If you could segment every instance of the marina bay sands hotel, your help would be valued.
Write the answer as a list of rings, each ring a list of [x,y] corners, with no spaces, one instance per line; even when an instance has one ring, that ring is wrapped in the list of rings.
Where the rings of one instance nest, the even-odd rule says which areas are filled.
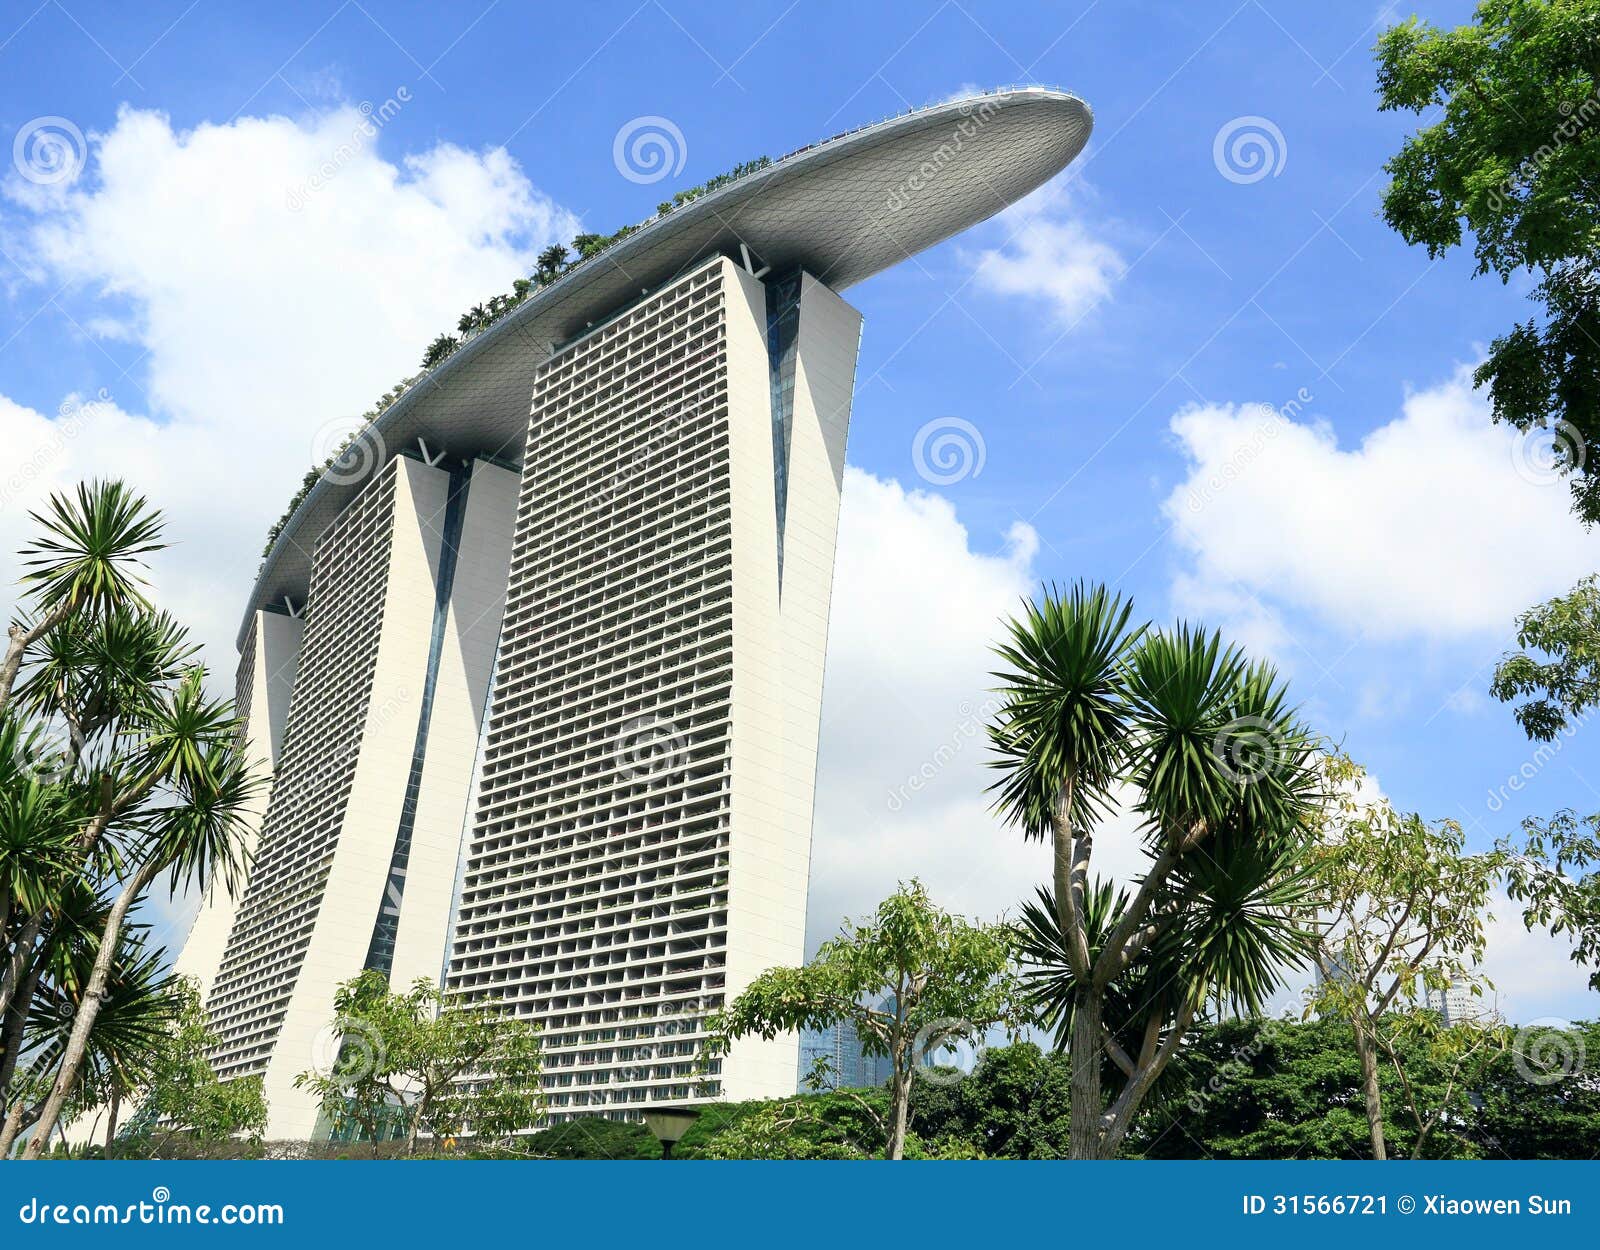
[[[696,1069],[706,1019],[767,967],[802,963],[821,696],[837,521],[862,317],[839,292],[997,213],[1062,170],[1083,149],[1092,125],[1087,106],[1062,92],[1028,86],[953,99],[810,146],[659,216],[534,293],[431,370],[380,416],[293,510],[265,560],[240,627],[237,699],[250,754],[273,778],[253,822],[254,864],[237,896],[218,889],[205,901],[177,967],[200,981],[221,1048],[212,1056],[222,1077],[263,1076],[274,1138],[311,1138],[319,1108],[293,1081],[326,1047],[335,986],[370,967],[402,987],[421,977],[527,1017],[541,1026],[549,1118],[634,1117],[649,1106],[706,1096]],[[779,1097],[795,1090],[798,1046],[794,1037],[742,1040],[709,1074],[713,1098]]]

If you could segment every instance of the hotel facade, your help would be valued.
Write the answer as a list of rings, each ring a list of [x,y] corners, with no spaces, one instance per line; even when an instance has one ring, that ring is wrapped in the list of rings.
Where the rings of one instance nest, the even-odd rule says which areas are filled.
[[[328,1059],[334,988],[367,967],[399,986],[425,977],[471,999],[492,1001],[540,1025],[550,1120],[624,1115],[691,1098],[786,1096],[797,1086],[797,1038],[744,1039],[707,1074],[696,1074],[705,1021],[765,968],[802,962],[819,723],[837,521],[862,319],[838,292],[1003,209],[1067,166],[1089,136],[1090,112],[1075,97],[1031,86],[949,101],[812,146],[659,217],[553,282],[460,348],[381,416],[297,506],[263,564],[239,636],[238,700],[249,755],[273,776],[270,795],[252,818],[253,868],[239,894],[207,897],[177,966],[200,981],[220,1044],[214,1059],[223,1078],[263,1077],[274,1138],[314,1137],[319,1110],[294,1077]]]

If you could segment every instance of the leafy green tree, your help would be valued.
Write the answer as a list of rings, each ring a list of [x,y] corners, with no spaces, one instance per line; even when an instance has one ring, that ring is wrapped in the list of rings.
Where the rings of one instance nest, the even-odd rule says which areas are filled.
[[[913,1089],[910,1111],[911,1130],[925,1142],[964,1143],[973,1152],[988,1158],[1060,1159],[1070,1158],[1071,1065],[1066,1055],[1058,1051],[1046,1051],[1030,1041],[989,1049],[975,1069],[954,1083],[918,1082]]]
[[[661,1158],[661,1145],[642,1123],[613,1120],[597,1117],[588,1117],[543,1129],[530,1135],[525,1142],[527,1153],[535,1157],[566,1159],[654,1160]]]
[[[1333,1013],[1304,1020],[1251,1016],[1214,1021],[1196,1028],[1170,1072],[1172,1097],[1166,1105],[1141,1115],[1127,1142],[1130,1154],[1152,1159],[1359,1159],[1371,1153],[1360,1066],[1347,1019]],[[1424,1153],[1430,1158],[1473,1158],[1483,1153],[1474,1140],[1471,1104],[1464,1099],[1457,1104],[1462,1113],[1431,1130]],[[1403,1040],[1403,1066],[1419,1089],[1418,1100],[1437,1105],[1447,1101],[1448,1071],[1433,1066],[1430,1050]],[[1397,1152],[1416,1154],[1415,1124],[1403,1109],[1386,1120],[1386,1140]],[[1403,1095],[1395,1070],[1385,1066],[1379,1074],[1388,1107],[1403,1107]]]
[[[333,1030],[340,1040],[337,1055],[326,1071],[311,1070],[296,1076],[295,1084],[316,1094],[337,1135],[353,1132],[370,1143],[376,1156],[379,1142],[397,1133],[404,1136],[406,1154],[413,1154],[423,1132],[438,1142],[469,1132],[480,1143],[493,1143],[532,1126],[542,1114],[541,1057],[535,1026],[490,1004],[472,1003],[443,993],[435,984],[421,977],[405,993],[392,991],[383,973],[369,969],[340,986],[335,996]]]
[[[176,1009],[156,1049],[155,1061],[137,1085],[138,1111],[117,1151],[127,1157],[164,1158],[181,1149],[205,1156],[242,1138],[252,1150],[259,1149],[267,1124],[267,1108],[260,1078],[220,1081],[208,1057],[220,1040],[212,1030],[196,983],[179,977],[175,987]],[[116,1132],[114,1108],[108,1128],[106,1154],[110,1157]]]
[[[891,1160],[904,1157],[910,1089],[916,1066],[965,1040],[976,1044],[992,1026],[1020,1027],[1027,1017],[1021,990],[1010,965],[1016,938],[1010,926],[974,924],[937,908],[920,882],[913,879],[881,903],[872,919],[846,923],[838,936],[824,943],[813,960],[803,967],[770,969],[755,979],[728,1008],[708,1021],[708,1055],[714,1059],[738,1038],[753,1034],[771,1040],[781,1032],[851,1022],[865,1054],[890,1060],[889,1104],[883,1134]]]
[[[1531,740],[1551,742],[1559,734],[1573,732],[1600,700],[1600,577],[1592,575],[1579,582],[1572,591],[1526,611],[1517,620],[1517,643],[1521,650],[1505,655],[1496,668],[1490,691],[1503,703],[1526,697],[1526,701],[1514,711],[1517,720]]]
[[[1586,522],[1600,521],[1600,478],[1591,449],[1600,444],[1600,258],[1600,142],[1595,137],[1600,114],[1600,0],[1482,0],[1471,24],[1446,31],[1414,18],[1386,30],[1376,48],[1381,108],[1421,113],[1439,108],[1443,116],[1408,138],[1385,168],[1392,177],[1383,199],[1384,219],[1408,241],[1439,257],[1473,233],[1478,274],[1494,273],[1504,282],[1523,270],[1538,275],[1533,297],[1544,312],[1495,340],[1475,379],[1489,388],[1494,418],[1524,430],[1546,427],[1554,432],[1556,467],[1570,476],[1575,510]]]
[[[1465,854],[1463,830],[1452,820],[1430,825],[1415,814],[1398,814],[1386,800],[1360,797],[1361,771],[1347,760],[1334,757],[1328,766],[1337,796],[1312,859],[1321,924],[1316,957],[1320,976],[1312,1008],[1341,1014],[1351,1023],[1360,1069],[1373,1159],[1387,1158],[1380,1064],[1393,1068],[1416,1129],[1413,1155],[1422,1153],[1429,1134],[1445,1117],[1458,1116],[1467,1093],[1463,1081],[1500,1042],[1497,1030],[1468,1023],[1443,1030],[1425,1004],[1427,991],[1466,990],[1479,996],[1492,987],[1477,971],[1484,951],[1488,901],[1506,863],[1502,853]],[[1424,1044],[1436,1065],[1447,1065],[1452,1075],[1438,1101],[1423,1096],[1422,1084],[1411,1079],[1406,1058]]]
[[[1553,933],[1571,935],[1573,961],[1590,967],[1589,986],[1600,991],[1600,812],[1583,818],[1568,808],[1547,819],[1529,818],[1523,822],[1521,841],[1508,838],[1498,844],[1506,859],[1506,881],[1508,896],[1524,905],[1523,918],[1528,927],[1541,926]]]
[[[1600,1136],[1600,1077],[1595,1070],[1596,1056],[1600,1056],[1600,1022],[1575,1023],[1571,1028],[1531,1027],[1519,1030],[1511,1048],[1496,1055],[1476,1088],[1478,1108],[1474,1132],[1481,1138],[1486,1156],[1519,1159],[1593,1159]]]
[[[1279,986],[1284,969],[1304,963],[1311,936],[1302,855],[1321,796],[1310,735],[1298,719],[1274,670],[1186,624],[1164,632],[1130,624],[1132,608],[1105,588],[1076,586],[1064,597],[1049,590],[1008,625],[1008,638],[999,648],[1002,707],[990,732],[1000,771],[998,811],[1028,837],[1051,841],[1054,881],[1025,912],[1025,955],[1044,1020],[1073,1058],[1072,1149],[1075,1158],[1114,1158],[1135,1117],[1207,998],[1255,1009]],[[1090,878],[1096,832],[1127,793],[1150,864],[1132,895]],[[1121,1088],[1107,1099],[1108,1065]]]

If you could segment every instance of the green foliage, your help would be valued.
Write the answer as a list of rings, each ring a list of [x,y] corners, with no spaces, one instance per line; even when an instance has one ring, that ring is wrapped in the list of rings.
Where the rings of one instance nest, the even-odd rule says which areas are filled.
[[[673,1158],[734,1159],[812,1159],[857,1160],[883,1156],[887,1143],[884,1127],[890,1120],[889,1096],[886,1090],[854,1090],[795,1096],[787,1099],[710,1106],[674,1149]]]
[[[953,1084],[916,1082],[911,1098],[911,1126],[921,1140],[961,1145],[976,1155],[989,1158],[1061,1159],[1070,1157],[1071,1064],[1060,1051],[1043,1051],[1034,1043],[1022,1042],[988,1051],[974,1071]]]
[[[237,882],[243,854],[242,822],[259,785],[244,763],[232,702],[210,698],[185,629],[147,603],[140,567],[161,544],[161,516],[119,482],[96,482],[57,496],[34,518],[42,533],[24,551],[28,570],[0,681],[0,891],[0,1108],[0,1150],[8,1150],[24,1127],[35,1124],[26,1152],[37,1156],[63,1119],[98,1098],[129,1096],[146,1078],[153,1040],[163,1037],[175,1002],[160,952],[145,949],[136,912],[157,882],[174,890]]]
[[[177,1007],[162,1036],[153,1064],[140,1083],[138,1110],[114,1149],[120,1157],[169,1158],[176,1154],[202,1156],[223,1152],[257,1151],[267,1127],[267,1108],[259,1077],[221,1082],[207,1057],[219,1040],[210,1027],[196,984],[180,979],[176,989]]]
[[[1490,690],[1502,703],[1534,695],[1515,710],[1516,719],[1531,740],[1553,741],[1558,734],[1574,731],[1600,699],[1600,576],[1592,575],[1579,582],[1572,591],[1526,611],[1518,619],[1517,644],[1523,650],[1505,655],[1496,669]]]
[[[1509,896],[1524,905],[1524,922],[1530,927],[1541,926],[1556,934],[1570,934],[1572,941],[1572,961],[1591,967],[1589,986],[1600,991],[1600,812],[1581,818],[1568,808],[1545,820],[1530,818],[1524,821],[1521,845],[1508,838],[1498,845],[1507,858],[1506,884]]]
[[[1407,139],[1385,168],[1392,178],[1383,200],[1384,219],[1407,240],[1439,257],[1472,233],[1479,274],[1494,273],[1506,282],[1521,269],[1540,275],[1532,297],[1544,307],[1543,325],[1533,319],[1496,339],[1475,380],[1489,386],[1494,418],[1524,430],[1545,426],[1554,431],[1557,464],[1571,476],[1575,510],[1587,523],[1600,519],[1600,486],[1595,456],[1584,454],[1600,440],[1600,296],[1596,258],[1600,253],[1600,144],[1594,135],[1600,118],[1600,0],[1482,0],[1471,24],[1445,31],[1413,18],[1384,32],[1376,48],[1381,108],[1421,113],[1441,107],[1442,117]]]
[[[559,1159],[655,1160],[661,1157],[661,1145],[643,1124],[592,1117],[573,1121],[542,1130],[527,1137],[523,1143],[529,1155]]]
[[[1474,1124],[1487,1156],[1520,1159],[1593,1159],[1600,1136],[1600,1079],[1594,1067],[1600,1054],[1600,1022],[1581,1022],[1569,1029],[1529,1028],[1520,1029],[1511,1048],[1495,1057],[1477,1091],[1479,1098]]]
[[[1478,997],[1493,987],[1477,971],[1485,950],[1488,900],[1507,863],[1503,852],[1466,855],[1464,831],[1453,820],[1430,824],[1417,815],[1397,812],[1387,800],[1362,798],[1363,772],[1346,758],[1330,757],[1327,766],[1335,797],[1311,860],[1321,925],[1317,957],[1321,977],[1312,1008],[1339,1014],[1350,1022],[1364,1074],[1364,1094],[1373,1158],[1386,1158],[1388,1147],[1382,1091],[1375,1072],[1381,1063],[1393,1069],[1415,1134],[1413,1154],[1425,1152],[1431,1131],[1459,1115],[1464,1086],[1491,1053],[1505,1044],[1501,1029],[1491,1024],[1441,1028],[1435,1014],[1422,1007],[1428,991],[1465,990]],[[1449,1074],[1440,1091],[1430,1091],[1412,1075],[1411,1062],[1421,1047],[1433,1066]]]
[[[1288,1158],[1353,1159],[1365,1157],[1371,1149],[1360,1067],[1348,1021],[1334,1014],[1301,1022],[1256,1016],[1226,1020],[1197,1030],[1174,1069],[1173,1097],[1164,1108],[1143,1117],[1128,1141],[1129,1154],[1150,1158],[1284,1159]],[[1458,1082],[1448,1095],[1449,1071],[1432,1064],[1427,1050],[1408,1041],[1403,1048],[1403,1060],[1424,1101],[1449,1101],[1455,1116],[1429,1138],[1428,1158],[1474,1158],[1481,1153],[1467,1130],[1473,1106]],[[1403,1114],[1386,1120],[1386,1136],[1394,1150],[1410,1154],[1416,1143],[1416,1126]],[[1387,1107],[1403,1105],[1402,1088],[1393,1068],[1380,1072]]]
[[[1053,881],[1024,912],[1024,953],[1035,1001],[1060,1045],[1078,1052],[1074,1109],[1077,1157],[1113,1156],[1139,1105],[1150,1094],[1203,1001],[1222,999],[1253,1010],[1280,984],[1285,970],[1304,963],[1311,935],[1303,854],[1323,793],[1312,763],[1313,740],[1294,712],[1274,670],[1188,624],[1161,631],[1133,623],[1132,606],[1102,586],[1079,585],[1062,595],[1051,588],[1008,623],[1006,640],[998,647],[1001,709],[991,729],[999,813],[1025,835],[1053,843]],[[1117,793],[1131,790],[1139,840],[1151,863],[1135,892],[1119,892],[1092,876],[1094,836],[1117,806]],[[1120,1090],[1108,1101],[1102,1091],[1121,1077]]]
[[[340,986],[335,996],[333,1030],[341,1040],[338,1052],[327,1070],[299,1073],[294,1084],[317,1095],[336,1137],[356,1135],[375,1149],[385,1137],[404,1136],[409,1154],[423,1133],[440,1143],[468,1133],[479,1146],[492,1145],[533,1126],[542,1113],[541,1056],[534,1026],[494,1006],[444,994],[435,984],[421,977],[404,993],[391,991],[383,973],[368,969]]]
[[[1018,1028],[1027,1020],[1021,988],[1010,967],[1016,937],[1009,925],[975,925],[935,907],[921,883],[913,880],[881,903],[872,919],[844,924],[840,935],[823,944],[812,962],[800,968],[772,968],[755,979],[726,1010],[708,1022],[711,1054],[724,1052],[734,1039],[753,1034],[770,1040],[779,1033],[802,1028],[822,1029],[844,1019],[853,1024],[865,1055],[889,1058],[893,1072],[888,1123],[883,1129],[891,1157],[899,1158],[904,1145],[904,1116],[912,1072],[918,1063],[963,1039],[978,1040],[993,1025]]]

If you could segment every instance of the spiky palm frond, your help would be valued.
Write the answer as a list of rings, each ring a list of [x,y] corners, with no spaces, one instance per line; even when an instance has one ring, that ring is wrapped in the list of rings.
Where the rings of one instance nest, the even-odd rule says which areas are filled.
[[[145,602],[139,589],[144,581],[135,571],[146,556],[162,548],[162,520],[143,497],[118,480],[79,483],[74,494],[53,494],[42,512],[30,514],[43,533],[23,549],[24,583],[31,589],[37,610],[43,615],[62,605],[105,611],[122,602]]]
[[[1126,657],[1143,632],[1129,627],[1132,605],[1100,586],[1090,588],[1079,582],[1062,597],[1050,591],[1039,602],[1025,602],[1022,615],[1007,622],[1007,640],[995,649],[1009,667],[995,673],[1004,702],[989,733],[997,758],[990,763],[1005,774],[991,789],[998,790],[997,811],[1029,837],[1049,838],[1063,785],[1070,779],[1084,819],[1104,811],[1126,749]]]

